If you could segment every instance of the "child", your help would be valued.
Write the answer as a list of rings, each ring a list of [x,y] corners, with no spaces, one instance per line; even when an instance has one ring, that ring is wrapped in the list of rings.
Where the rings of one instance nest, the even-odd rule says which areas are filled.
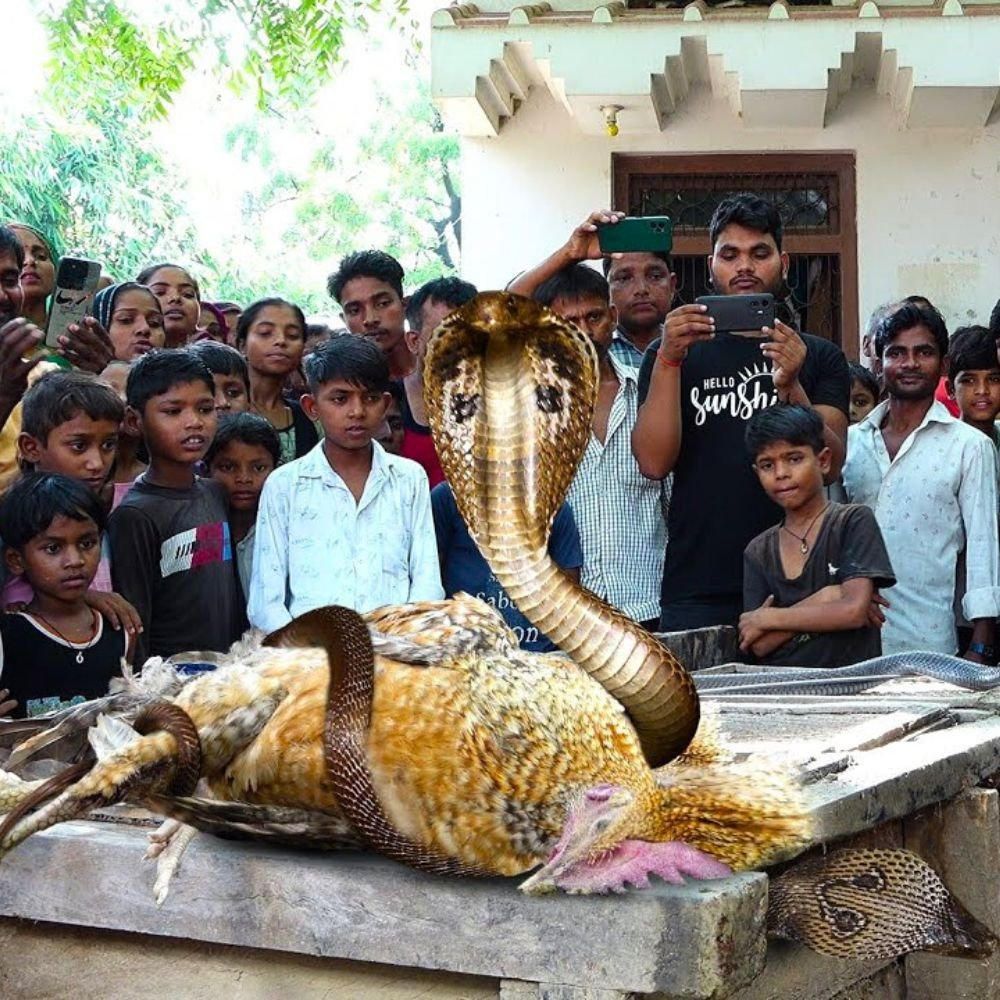
[[[203,340],[193,345],[190,349],[209,369],[212,374],[215,387],[215,405],[217,414],[220,418],[230,413],[241,413],[250,410],[250,386],[249,373],[246,360],[235,348],[210,340]]]
[[[248,594],[252,572],[252,559],[256,521],[261,492],[267,478],[277,466],[280,455],[280,443],[276,433],[267,420],[257,414],[236,413],[223,418],[205,460],[211,478],[223,486],[228,496],[230,532],[234,542],[239,578],[244,595]]]
[[[164,319],[159,301],[151,290],[133,281],[109,286],[96,293],[90,308],[91,313],[109,334],[118,361],[127,363],[144,354],[163,347],[165,342]]]
[[[25,393],[22,406],[22,429],[18,439],[20,462],[23,470],[60,474],[78,481],[99,495],[108,479],[118,446],[118,433],[125,408],[114,390],[94,376],[83,372],[56,370],[45,374]],[[23,576],[13,575],[5,583],[0,600],[4,608],[29,602],[32,598],[31,586]],[[93,590],[105,594],[112,592],[109,553],[105,551],[93,579]],[[132,618],[133,610],[115,598],[113,603],[121,608],[127,618]],[[102,603],[101,610],[115,618],[117,628],[117,616],[112,608]]]
[[[122,402],[112,388],[91,374],[71,370],[47,372],[24,394],[22,408],[22,426],[18,444],[22,467],[33,471],[56,472],[81,481],[97,493],[107,480],[117,449],[118,429],[124,414]]]
[[[34,591],[30,602],[22,612],[0,616],[0,681],[19,706],[14,713],[18,717],[32,716],[107,693],[110,679],[121,674],[121,660],[129,654],[126,633],[112,630],[101,614],[89,606],[84,598],[98,568],[105,515],[98,496],[81,483],[65,476],[39,473],[27,475],[12,486],[0,504],[0,517],[6,542],[5,561],[10,571],[24,576]]]
[[[123,420],[119,428],[117,449],[109,485],[111,490],[110,510],[114,510],[123,498],[136,478],[147,469],[147,464],[138,457],[142,439],[136,431],[125,424]],[[110,363],[101,374],[100,379],[112,387],[121,400],[124,412],[127,379],[130,368],[128,363],[116,360]]]
[[[164,321],[165,347],[170,348],[183,347],[194,338],[200,315],[200,293],[198,284],[186,269],[175,264],[163,263],[147,267],[135,278],[138,284],[148,286],[161,305]]]
[[[318,433],[298,402],[286,399],[283,393],[286,378],[301,365],[305,342],[305,319],[300,307],[279,298],[270,298],[256,301],[242,314],[236,335],[236,346],[245,355],[249,369],[251,408],[266,418],[277,431],[281,445],[281,464],[300,458],[309,452],[318,443]]]
[[[324,440],[303,458],[275,470],[263,488],[258,517],[248,609],[251,624],[270,633],[306,611],[329,604],[340,604],[362,612],[384,605],[443,598],[426,473],[414,462],[388,454],[371,439],[383,421],[388,402],[388,365],[384,354],[368,340],[345,335],[320,346],[305,364],[309,392],[301,398],[306,414],[322,424]]]
[[[881,394],[877,378],[872,371],[857,363],[851,363],[849,367],[851,379],[851,387],[849,403],[849,424],[855,424],[865,419],[878,402]]]
[[[996,340],[987,328],[982,326],[968,326],[956,330],[950,339],[947,353],[948,363],[947,389],[949,397],[955,401],[959,409],[962,421],[987,435],[996,447],[1000,448],[1000,439],[995,422],[1000,411],[1000,364],[998,360]]]
[[[881,655],[879,626],[869,623],[869,607],[878,589],[894,585],[895,579],[875,516],[869,507],[828,502],[823,495],[823,480],[830,467],[831,455],[824,443],[823,419],[813,410],[797,405],[777,405],[756,412],[746,430],[747,446],[763,490],[786,512],[782,522],[762,532],[748,544],[744,556],[744,612],[739,619],[740,647],[765,662],[783,665],[837,667]]]
[[[395,455],[401,455],[405,432],[403,412],[404,402],[404,393],[402,381],[389,381],[389,390],[391,399],[387,408],[385,418],[376,435],[376,439],[386,452]]]
[[[232,557],[225,492],[218,483],[195,478],[194,467],[205,456],[216,431],[213,376],[201,360],[188,350],[180,349],[145,355],[134,363],[128,377],[126,424],[143,437],[150,459],[149,469],[138,478],[109,521],[113,579],[117,590],[135,606],[146,629],[138,645],[138,662],[151,655],[167,656],[189,650],[226,651],[242,630],[241,604]]]

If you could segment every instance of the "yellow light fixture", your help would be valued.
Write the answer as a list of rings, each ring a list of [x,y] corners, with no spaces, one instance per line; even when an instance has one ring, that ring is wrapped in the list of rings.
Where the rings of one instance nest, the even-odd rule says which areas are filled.
[[[623,106],[617,104],[601,105],[600,110],[604,117],[605,127],[605,131],[609,137],[614,138],[619,134],[618,113],[625,109]]]

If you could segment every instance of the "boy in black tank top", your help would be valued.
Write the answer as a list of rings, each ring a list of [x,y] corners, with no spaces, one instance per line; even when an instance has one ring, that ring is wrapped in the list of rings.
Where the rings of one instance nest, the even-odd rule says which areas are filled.
[[[740,648],[763,662],[783,665],[837,667],[881,655],[880,625],[873,601],[880,589],[894,585],[895,578],[873,510],[861,505],[848,505],[827,501],[823,488],[824,475],[829,471],[830,449],[825,445],[822,418],[814,410],[798,405],[781,404],[757,412],[748,423],[746,439],[753,466],[767,496],[783,510],[783,520],[752,539],[744,553],[744,612],[739,619]]]
[[[64,476],[53,474],[31,474],[18,481],[4,497],[0,509],[0,523],[6,545],[5,556],[10,571],[23,574],[35,593],[24,611],[0,616],[0,684],[17,704],[11,714],[17,717],[33,716],[108,693],[109,680],[121,674],[121,661],[128,653],[126,632],[114,630],[84,599],[98,568],[105,517],[99,497],[83,484]]]

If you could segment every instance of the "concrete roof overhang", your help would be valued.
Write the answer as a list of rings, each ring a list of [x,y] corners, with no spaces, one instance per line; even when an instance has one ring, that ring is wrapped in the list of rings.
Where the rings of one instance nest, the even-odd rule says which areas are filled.
[[[890,101],[902,128],[980,128],[1000,114],[1000,5],[944,0],[933,7],[878,6],[871,0],[859,0],[849,6],[799,7],[778,0],[769,7],[709,9],[699,0],[677,10],[629,10],[616,0],[587,11],[554,10],[546,3],[484,14],[472,4],[449,7],[434,14],[432,33],[432,94],[449,124],[466,136],[497,136],[532,88],[544,87],[561,103],[583,133],[599,134],[604,131],[603,105],[619,105],[618,124],[622,134],[669,130],[670,120],[693,86],[704,85],[749,127],[822,128],[852,85],[873,86]]]

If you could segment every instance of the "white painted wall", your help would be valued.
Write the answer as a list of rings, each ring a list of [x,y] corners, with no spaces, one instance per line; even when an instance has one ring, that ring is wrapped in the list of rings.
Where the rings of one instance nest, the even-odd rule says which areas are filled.
[[[714,100],[706,87],[696,87],[661,133],[609,138],[583,135],[563,108],[544,89],[536,89],[496,139],[463,139],[463,273],[481,288],[497,288],[556,248],[591,209],[609,205],[611,196],[610,161],[611,152],[675,153],[843,149],[856,153],[860,324],[879,303],[908,294],[923,293],[943,309],[950,326],[986,320],[1000,293],[1000,123],[976,131],[943,129],[900,130],[886,99],[867,87],[847,93],[823,129],[747,130],[723,100]]]

